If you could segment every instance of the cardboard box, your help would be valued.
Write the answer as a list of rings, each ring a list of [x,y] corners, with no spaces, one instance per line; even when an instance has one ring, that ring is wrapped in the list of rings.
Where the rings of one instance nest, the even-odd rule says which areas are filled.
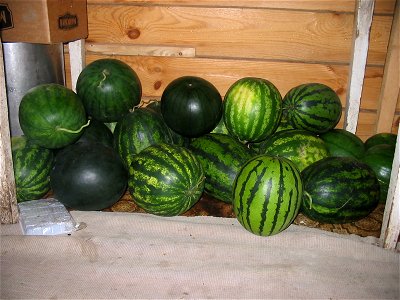
[[[0,21],[1,37],[3,42],[17,42],[40,43],[48,44],[52,43],[67,42],[79,39],[86,38],[88,34],[87,17],[87,4],[86,0],[2,0],[0,4]]]

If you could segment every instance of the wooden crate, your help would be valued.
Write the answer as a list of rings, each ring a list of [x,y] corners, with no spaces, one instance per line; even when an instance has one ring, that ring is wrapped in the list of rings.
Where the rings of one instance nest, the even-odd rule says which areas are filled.
[[[399,93],[398,18],[399,5],[396,0],[280,1],[265,0],[255,1],[200,0],[195,2],[186,0],[155,1],[121,0],[87,0],[89,35],[87,39],[69,43],[65,52],[67,86],[74,88],[78,74],[86,64],[103,57],[113,57],[125,61],[139,74],[143,87],[143,100],[159,98],[167,84],[176,78],[185,75],[201,76],[213,83],[223,96],[231,84],[238,79],[247,76],[258,76],[269,80],[275,84],[283,95],[292,87],[305,82],[320,82],[329,85],[338,93],[344,108],[343,116],[338,126],[355,133],[364,140],[378,132],[398,132],[400,109]],[[397,146],[390,189],[386,206],[381,236],[382,246],[395,249],[399,234],[399,150]],[[13,215],[16,211],[10,176],[11,187],[2,188],[1,195],[9,193],[9,200],[1,203]],[[6,132],[2,136],[2,157],[6,163],[9,158]],[[9,219],[15,222],[17,217]]]

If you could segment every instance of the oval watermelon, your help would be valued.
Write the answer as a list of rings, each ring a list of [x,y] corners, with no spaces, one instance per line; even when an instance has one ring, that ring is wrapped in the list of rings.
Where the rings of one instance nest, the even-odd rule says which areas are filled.
[[[94,61],[87,65],[78,76],[76,87],[78,96],[82,99],[85,109],[89,115],[98,120],[105,123],[116,122],[129,112],[140,103],[142,91],[141,82],[135,71],[126,63],[116,59],[107,58]]]
[[[302,211],[304,215],[316,221],[326,223],[346,223],[356,221],[365,217],[376,207],[379,201],[380,187],[376,176],[373,170],[366,164],[352,157],[328,157],[312,164],[302,171],[302,175],[304,186],[304,192],[302,204]]]
[[[154,144],[165,143],[173,143],[171,136],[165,124],[159,115],[150,109],[144,108],[136,108],[134,111],[124,116],[117,124],[114,131],[114,147],[127,168],[129,168],[133,156],[149,146]]]
[[[201,164],[189,150],[181,146],[161,143],[156,145],[151,145],[133,157],[129,171],[130,175],[128,183],[130,193],[136,203],[147,212],[153,214],[163,216],[174,216],[183,213],[191,208],[200,198],[203,192],[205,179],[204,172]]]
[[[342,106],[339,98],[335,91],[326,85],[319,83],[306,83],[293,88],[283,97],[283,109],[285,117],[294,128],[307,130],[316,133],[322,133],[334,128],[339,122],[342,112]]]
[[[15,179],[17,201],[21,202],[40,199],[48,193],[50,189],[50,172],[53,166],[53,151],[51,150],[37,145],[28,140],[25,136],[15,136],[11,138],[12,154],[13,167]]]
[[[222,98],[215,86],[203,78],[192,76],[183,76],[172,81],[165,89],[161,98],[161,112],[166,123],[171,129],[188,138],[197,137],[210,132],[218,123],[222,115]]]
[[[276,234],[286,229],[294,220],[298,213],[301,203],[303,188],[301,175],[296,166],[288,159],[281,157],[275,157],[263,154],[257,156],[246,162],[237,175],[233,185],[233,207],[235,215],[242,226],[247,230],[257,235],[264,236],[268,236]]]
[[[190,144],[189,148],[200,162],[201,163],[206,177],[205,182],[205,191],[214,198],[228,203],[232,203],[232,190],[233,182],[239,170],[246,161],[253,157],[253,152],[248,148],[233,137],[225,134],[215,133],[209,133],[193,140]]]
[[[82,133],[83,128],[88,125],[85,109],[80,99],[73,91],[61,85],[52,83],[39,85],[27,91],[21,101],[19,108],[19,120],[21,128],[27,138],[32,141],[43,147],[52,149],[61,148],[73,143],[79,138]]]
[[[269,81],[261,78],[245,77],[232,84],[228,90],[225,96],[223,116],[225,125],[230,133],[244,143],[251,142],[258,142],[264,140],[275,131],[279,123],[282,113],[282,98],[277,88]]]
[[[287,130],[283,130],[275,133],[265,141],[261,143],[260,153],[263,153],[276,156],[285,157],[291,160],[298,168],[301,171],[311,164],[326,157],[330,156],[327,146],[323,140],[311,132],[299,129],[289,129]]]
[[[50,174],[50,179],[51,187],[54,193],[54,197],[67,207],[78,210],[102,210],[116,203],[126,191],[128,174],[122,162],[113,149],[100,143],[77,143],[64,148],[56,155],[54,166]]]
[[[356,135],[344,129],[335,128],[324,133],[319,136],[324,141],[328,148],[331,156],[348,157],[353,157],[359,159],[363,157],[365,153],[365,149],[364,142]]]

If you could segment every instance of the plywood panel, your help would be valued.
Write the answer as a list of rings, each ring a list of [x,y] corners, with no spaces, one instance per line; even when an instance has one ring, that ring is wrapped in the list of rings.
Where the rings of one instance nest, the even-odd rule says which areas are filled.
[[[244,0],[240,1],[224,0],[198,0],[196,1],[190,0],[112,0],[87,0],[88,4],[130,4],[152,6],[156,5],[167,6],[187,6],[238,7],[267,8],[297,10],[333,11],[346,12],[354,12],[355,0],[339,0],[335,1],[329,0],[283,0],[279,1],[273,0]],[[376,0],[375,9],[376,13],[383,14],[389,14],[393,13],[395,0]]]

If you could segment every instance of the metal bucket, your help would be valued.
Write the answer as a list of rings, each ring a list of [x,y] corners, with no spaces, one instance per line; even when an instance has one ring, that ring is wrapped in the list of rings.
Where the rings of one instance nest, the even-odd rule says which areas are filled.
[[[47,83],[58,83],[64,85],[65,83],[63,43],[53,44],[10,43],[3,43],[3,51],[8,102],[10,131],[11,136],[24,135],[20,127],[18,115],[19,105],[24,94],[31,88],[40,84]]]

